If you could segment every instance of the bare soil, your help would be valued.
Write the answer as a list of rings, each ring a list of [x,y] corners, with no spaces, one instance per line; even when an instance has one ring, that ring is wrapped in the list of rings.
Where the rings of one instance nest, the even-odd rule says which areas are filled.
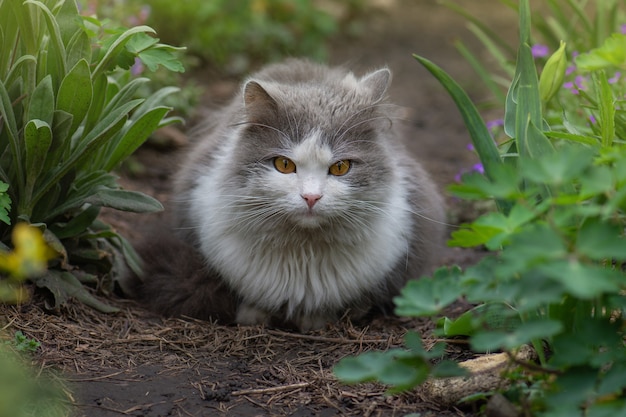
[[[374,349],[382,350],[401,345],[403,336],[409,329],[421,332],[428,347],[435,342],[430,321],[390,317],[374,317],[370,322],[354,324],[345,319],[321,331],[304,334],[255,326],[223,326],[195,320],[165,319],[148,312],[129,300],[113,299],[112,303],[122,308],[120,314],[102,314],[76,303],[70,303],[58,314],[47,313],[38,302],[19,307],[0,307],[7,325],[0,323],[10,333],[18,330],[42,343],[34,359],[41,369],[57,371],[68,395],[68,411],[74,417],[160,416],[331,416],[342,415],[375,416],[400,416],[415,412],[425,416],[473,416],[476,410],[435,403],[419,389],[400,395],[386,396],[385,387],[375,384],[344,386],[333,377],[332,367],[343,357]],[[369,14],[363,23],[366,29],[361,37],[333,41],[330,63],[348,64],[357,74],[387,64],[393,72],[394,79],[390,94],[393,102],[406,108],[406,123],[411,132],[409,147],[425,165],[442,188],[454,181],[454,175],[476,163],[476,157],[466,150],[469,139],[457,109],[438,82],[411,57],[415,52],[439,64],[464,86],[477,101],[484,100],[477,78],[452,45],[453,40],[461,39],[480,53],[480,47],[464,26],[464,20],[433,0],[379,0],[376,11]],[[143,191],[166,202],[169,191],[168,178],[173,168],[174,155],[171,148],[144,146],[135,157],[143,167],[141,175],[125,175],[122,180],[125,187]],[[497,31],[514,39],[515,13],[495,1],[458,1],[487,22]],[[118,230],[131,239],[140,237],[140,223],[150,220],[149,216],[108,213],[107,218]],[[218,79],[206,74],[200,79],[207,87],[206,103],[222,102],[237,85],[232,80]],[[450,248],[440,254],[438,265],[471,265],[481,256],[480,252]],[[475,216],[474,208],[448,197],[450,223],[457,224]],[[461,344],[448,349],[450,357],[468,357]],[[459,314],[467,307],[459,303],[449,314]],[[175,143],[185,143],[184,133]]]

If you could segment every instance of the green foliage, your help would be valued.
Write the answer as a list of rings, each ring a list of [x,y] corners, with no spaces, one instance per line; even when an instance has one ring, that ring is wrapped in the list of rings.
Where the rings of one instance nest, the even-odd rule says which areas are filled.
[[[25,352],[34,353],[40,346],[39,342],[33,339],[27,337],[20,331],[16,331],[13,342],[13,347],[16,351],[21,352]]]
[[[38,416],[55,417],[60,417],[68,415],[68,407],[63,404],[67,401],[58,382],[45,375],[37,377],[25,358],[9,346],[0,343],[0,394],[0,416],[23,417],[34,417]],[[22,351],[30,351],[36,348],[36,342],[24,338],[17,347],[22,346]],[[16,343],[18,337],[16,333]]]
[[[0,180],[9,185],[5,191],[13,204],[1,204],[8,214],[8,225],[0,225],[0,238],[7,248],[13,226],[19,221],[30,223],[42,230],[45,241],[58,253],[49,272],[33,279],[37,285],[51,289],[54,297],[51,307],[55,308],[70,295],[107,311],[112,309],[98,304],[82,283],[97,282],[96,276],[105,277],[98,283],[101,290],[110,291],[115,279],[128,267],[138,270],[139,260],[129,244],[109,227],[96,219],[103,206],[126,211],[145,212],[162,210],[161,203],[141,193],[121,189],[110,172],[142,144],[155,129],[179,121],[165,116],[171,109],[161,104],[165,97],[175,92],[176,88],[164,88],[145,98],[135,98],[138,88],[149,81],[144,78],[133,78],[130,69],[137,59],[152,67],[159,65],[178,71],[183,70],[174,55],[176,48],[159,43],[150,27],[139,26],[126,30],[105,28],[96,18],[80,16],[74,0],[54,2],[0,0],[0,116]],[[82,273],[74,267],[81,266]]]
[[[494,159],[492,138],[485,135],[486,127],[477,116],[478,112],[461,88],[438,67],[421,57],[416,57],[448,90],[462,113],[477,153],[485,167],[485,175],[476,173],[465,175],[460,183],[450,187],[453,194],[466,199],[497,201],[499,210],[482,216],[452,233],[451,245],[468,247],[484,246],[491,252],[475,265],[461,272],[458,268],[441,268],[433,277],[410,283],[395,301],[398,315],[438,317],[438,333],[448,336],[468,335],[471,348],[476,352],[514,351],[524,344],[534,346],[540,363],[510,374],[516,388],[529,386],[514,394],[527,415],[560,416],[623,415],[626,405],[626,272],[626,216],[626,121],[623,117],[624,82],[619,80],[608,81],[605,70],[613,70],[616,60],[608,59],[589,76],[590,85],[575,94],[555,88],[561,81],[547,83],[551,94],[542,94],[530,46],[530,11],[526,0],[519,3],[520,41],[515,68],[506,98],[503,134],[507,136],[498,147],[498,157]],[[398,354],[344,359],[355,368],[366,363],[370,374],[364,373],[361,380],[380,380],[381,366],[417,366],[412,363],[400,363]],[[461,297],[478,306],[456,319],[440,317],[442,310]],[[594,38],[599,47],[580,57],[607,54],[615,49]],[[561,76],[563,51],[554,56],[551,78]],[[428,370],[428,365],[418,364],[417,371]],[[348,382],[358,380],[338,374]]]
[[[322,59],[326,56],[326,40],[339,29],[337,20],[327,13],[312,0],[215,0],[211,1],[193,0],[182,2],[172,2],[164,0],[135,0],[125,3],[109,2],[99,6],[105,15],[115,16],[120,20],[134,14],[159,31],[167,43],[187,46],[190,54],[219,67],[241,72],[247,70],[250,64],[260,61],[266,62],[287,56],[304,55]],[[351,0],[344,7],[357,8],[359,1]]]

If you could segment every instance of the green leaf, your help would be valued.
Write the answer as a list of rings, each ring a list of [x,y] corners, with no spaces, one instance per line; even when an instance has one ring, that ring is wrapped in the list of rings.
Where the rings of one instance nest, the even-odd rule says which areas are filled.
[[[605,293],[609,293],[619,291],[620,287],[620,283],[624,283],[624,275],[620,272],[608,269],[605,267],[594,265],[587,265],[582,263],[577,259],[556,261],[539,266],[537,269],[547,277],[559,283],[571,294],[575,297],[586,300],[595,298]]]
[[[462,116],[476,150],[484,167],[485,172],[490,179],[496,178],[496,173],[493,168],[502,164],[502,160],[495,144],[481,116],[470,99],[460,86],[446,73],[439,67],[430,61],[417,55],[413,55],[415,59],[419,62],[436,77],[441,84],[448,92],[453,99]]]
[[[35,284],[40,288],[45,288],[49,290],[53,297],[52,303],[46,303],[47,307],[52,310],[56,310],[67,302],[71,298],[75,298],[87,305],[103,313],[110,313],[119,312],[118,308],[106,304],[100,301],[91,294],[87,290],[75,276],[69,272],[53,270],[49,270],[46,275],[34,280]]]
[[[611,37],[607,38],[601,46],[588,52],[578,55],[575,61],[578,68],[585,72],[590,72],[605,69],[611,67],[624,67],[626,64],[626,35],[619,33],[614,33]]]
[[[85,199],[85,203],[92,204],[96,206],[101,206],[113,208],[118,210],[141,213],[146,213],[162,211],[163,207],[159,201],[145,194],[135,191],[108,189],[102,189]]]
[[[582,255],[598,261],[620,260],[621,261],[626,260],[626,240],[623,236],[623,226],[612,224],[595,219],[588,219],[579,230],[576,242],[576,251]]]
[[[89,227],[94,221],[100,213],[100,207],[92,206],[83,210],[78,214],[73,216],[67,223],[61,224],[57,223],[50,225],[50,230],[60,239],[65,239],[75,237],[86,232]]]
[[[459,268],[439,268],[435,273],[433,278],[422,278],[418,280],[409,281],[405,287],[401,290],[401,295],[393,299],[396,306],[395,312],[399,315],[412,317],[427,316],[433,315],[438,313],[444,308],[459,298],[462,294],[462,290],[458,284],[458,280],[461,272]]]
[[[29,200],[35,183],[37,179],[42,171],[52,140],[52,132],[49,125],[46,122],[36,119],[29,121],[26,125],[24,131],[26,179],[27,190],[24,198]],[[30,209],[27,214],[30,215]]]
[[[141,52],[137,55],[146,66],[147,66],[150,71],[157,71],[159,64],[171,71],[179,72],[183,72],[185,71],[184,67],[178,58],[170,51],[164,48],[153,48]]]
[[[521,175],[525,178],[538,184],[559,185],[569,184],[575,179],[579,177],[591,164],[593,160],[593,153],[587,149],[580,147],[569,146],[563,148],[557,153],[544,153],[535,159],[520,158]]]
[[[26,120],[38,119],[46,123],[50,126],[52,126],[54,117],[55,106],[55,102],[51,76],[48,75],[42,79],[33,92],[32,96],[29,101],[28,115],[27,115]]]
[[[513,350],[525,344],[537,339],[547,339],[561,332],[563,328],[561,321],[546,319],[536,319],[521,324],[509,332],[498,331],[480,332],[471,338],[471,347],[477,351],[484,352],[502,349],[507,350]]]
[[[63,79],[59,88],[57,100],[57,110],[65,111],[73,116],[72,124],[70,129],[69,134],[73,134],[86,116],[90,108],[93,93],[93,89],[89,65],[85,59],[81,59],[70,71]]]
[[[152,133],[156,130],[164,116],[172,109],[168,107],[157,107],[142,116],[132,124],[128,130],[116,145],[111,155],[103,168],[107,171],[112,170],[133,153],[139,146],[145,142]]]
[[[153,29],[147,26],[137,26],[123,32],[110,46],[106,51],[104,55],[96,67],[93,73],[93,78],[95,79],[106,72],[113,69],[113,65],[125,47],[125,45],[135,34],[142,33],[156,33]]]
[[[46,56],[52,64],[47,66],[53,79],[57,80],[66,74],[66,53],[59,26],[54,16],[45,4],[39,1],[27,0],[23,4],[29,4],[37,7],[42,12],[48,31],[48,35],[50,39]]]

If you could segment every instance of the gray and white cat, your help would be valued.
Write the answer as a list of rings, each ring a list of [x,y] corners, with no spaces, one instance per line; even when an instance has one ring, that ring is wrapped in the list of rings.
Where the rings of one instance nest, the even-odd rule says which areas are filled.
[[[384,100],[392,73],[385,67],[359,78],[342,68],[331,68],[302,60],[289,60],[284,63],[271,65],[250,77],[230,105],[219,114],[214,124],[202,131],[175,179],[175,213],[180,245],[167,248],[168,255],[152,254],[148,262],[148,271],[140,288],[142,297],[163,313],[201,317],[224,316],[242,324],[259,324],[274,321],[293,323],[302,331],[321,327],[348,311],[355,317],[363,316],[371,307],[387,305],[409,278],[418,278],[443,238],[444,205],[436,187],[419,164],[410,157],[396,128],[394,107]],[[166,272],[155,270],[169,261]]]

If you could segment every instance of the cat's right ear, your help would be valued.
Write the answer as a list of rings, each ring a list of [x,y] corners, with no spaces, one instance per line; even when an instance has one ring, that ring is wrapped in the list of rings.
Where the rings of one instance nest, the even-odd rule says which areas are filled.
[[[245,83],[243,90],[244,105],[248,116],[248,121],[258,123],[265,121],[269,118],[275,116],[277,109],[277,103],[258,82],[251,80]]]
[[[386,93],[391,81],[391,71],[387,68],[382,68],[364,76],[359,80],[360,84],[370,91],[371,96],[374,101],[379,101],[383,99]]]

